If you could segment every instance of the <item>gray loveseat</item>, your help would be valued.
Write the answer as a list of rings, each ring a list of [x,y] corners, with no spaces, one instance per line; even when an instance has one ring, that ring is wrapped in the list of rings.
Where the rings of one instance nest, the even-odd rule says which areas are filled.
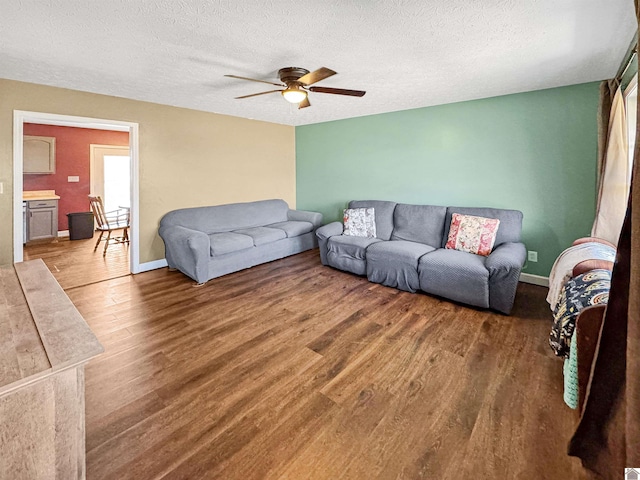
[[[291,210],[284,200],[275,199],[253,202],[180,209],[169,212],[160,221],[159,234],[165,243],[165,254],[169,267],[177,269],[200,284],[217,277],[314,248],[317,244],[314,232],[322,223],[322,213]]]
[[[315,231],[319,241],[320,256],[323,264],[360,275],[366,275],[370,281],[411,292],[419,290],[473,306],[493,309],[509,315],[513,305],[520,273],[525,261],[526,249],[520,239],[522,224],[522,213],[515,210],[487,208],[470,208],[398,204],[387,201],[351,201],[348,208],[375,208],[376,238],[371,238],[343,235],[343,225],[339,222],[329,223]],[[453,212],[501,220],[493,249],[488,257],[445,248]]]

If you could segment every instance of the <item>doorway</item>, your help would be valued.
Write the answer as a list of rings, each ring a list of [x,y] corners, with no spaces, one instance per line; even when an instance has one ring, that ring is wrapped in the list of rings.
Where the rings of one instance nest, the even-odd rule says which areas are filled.
[[[124,208],[129,209],[131,205],[130,192],[130,154],[128,146],[122,146],[90,144],[90,187],[91,194],[102,198],[106,212]]]
[[[24,260],[23,243],[24,239],[23,222],[23,146],[24,124],[50,125],[99,130],[109,130],[129,133],[129,145],[107,153],[108,177],[119,174],[121,181],[123,175],[127,178],[126,186],[122,188],[123,182],[112,182],[106,189],[105,196],[109,196],[109,190],[115,203],[128,203],[126,207],[130,209],[130,243],[125,260],[125,273],[140,273],[139,248],[138,149],[138,124],[129,122],[33,112],[14,111],[14,229],[14,263]],[[80,259],[81,267],[93,268]],[[74,244],[74,249],[79,244],[67,241]],[[101,257],[100,250],[95,254]],[[102,191],[106,188],[103,182]]]

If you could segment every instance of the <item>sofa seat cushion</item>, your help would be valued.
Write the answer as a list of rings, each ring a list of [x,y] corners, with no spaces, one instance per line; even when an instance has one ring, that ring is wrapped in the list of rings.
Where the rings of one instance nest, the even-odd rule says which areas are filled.
[[[364,260],[366,254],[367,248],[371,245],[382,241],[376,238],[360,237],[345,235],[338,235],[330,238],[328,242],[328,250],[338,255],[345,256],[357,259]]]
[[[286,238],[286,233],[281,229],[265,227],[256,227],[252,228],[236,230],[232,233],[236,233],[249,236],[253,239],[253,245],[257,247],[269,243]]]
[[[367,267],[367,277],[370,281],[406,291],[413,292],[419,289],[418,262],[421,257],[435,250],[435,248],[421,243],[399,240],[376,243],[369,248],[366,253]]]
[[[284,221],[267,225],[268,228],[279,229],[285,232],[285,233],[288,238],[295,237],[311,232],[312,232],[314,227],[312,223],[305,221]]]
[[[210,252],[211,256],[217,256],[255,247],[254,246],[253,238],[247,235],[231,232],[223,232],[221,233],[209,234],[210,244]]]
[[[462,251],[446,249],[439,249],[422,257],[419,262],[418,268],[420,284],[420,289],[428,293],[451,299],[459,302],[484,308],[489,308],[489,272],[485,265],[486,257]]]

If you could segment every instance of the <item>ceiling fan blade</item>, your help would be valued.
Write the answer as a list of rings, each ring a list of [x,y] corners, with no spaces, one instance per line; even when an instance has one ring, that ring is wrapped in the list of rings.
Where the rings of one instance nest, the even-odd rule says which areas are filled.
[[[256,79],[245,77],[234,75],[225,75],[223,76],[227,77],[244,80],[257,82],[264,83],[277,86],[286,86],[280,83],[276,83],[268,81]]]
[[[298,108],[299,109],[305,108],[311,106],[309,99],[307,97],[299,103]]]
[[[253,94],[236,97],[234,98],[236,99],[240,99],[252,97],[261,95],[273,93],[277,92],[281,92],[283,90],[272,90],[270,91],[262,92]]]
[[[337,72],[334,71],[325,67],[321,67],[321,68],[307,74],[299,78],[297,81],[305,85],[311,85],[336,74]]]
[[[313,92],[333,94],[352,96],[361,97],[365,95],[366,91],[343,89],[338,88],[322,87],[310,87],[309,90]]]

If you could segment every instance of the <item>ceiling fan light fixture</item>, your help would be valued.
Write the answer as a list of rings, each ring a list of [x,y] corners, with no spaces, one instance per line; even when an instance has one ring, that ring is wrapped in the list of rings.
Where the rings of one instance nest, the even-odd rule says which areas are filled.
[[[317,83],[336,74],[333,70],[323,67],[311,72],[307,69],[296,67],[287,67],[278,70],[278,76],[280,83],[234,75],[224,75],[228,77],[249,81],[268,84],[280,87],[284,87],[284,89],[271,90],[235,97],[237,99],[242,99],[276,93],[280,92],[287,102],[297,105],[300,110],[311,106],[308,97],[308,92],[314,92],[337,95],[343,95],[355,97],[362,97],[366,91],[327,87],[314,86]]]
[[[294,104],[298,104],[303,101],[308,96],[306,91],[296,87],[289,87],[281,92],[283,96],[288,102]]]

